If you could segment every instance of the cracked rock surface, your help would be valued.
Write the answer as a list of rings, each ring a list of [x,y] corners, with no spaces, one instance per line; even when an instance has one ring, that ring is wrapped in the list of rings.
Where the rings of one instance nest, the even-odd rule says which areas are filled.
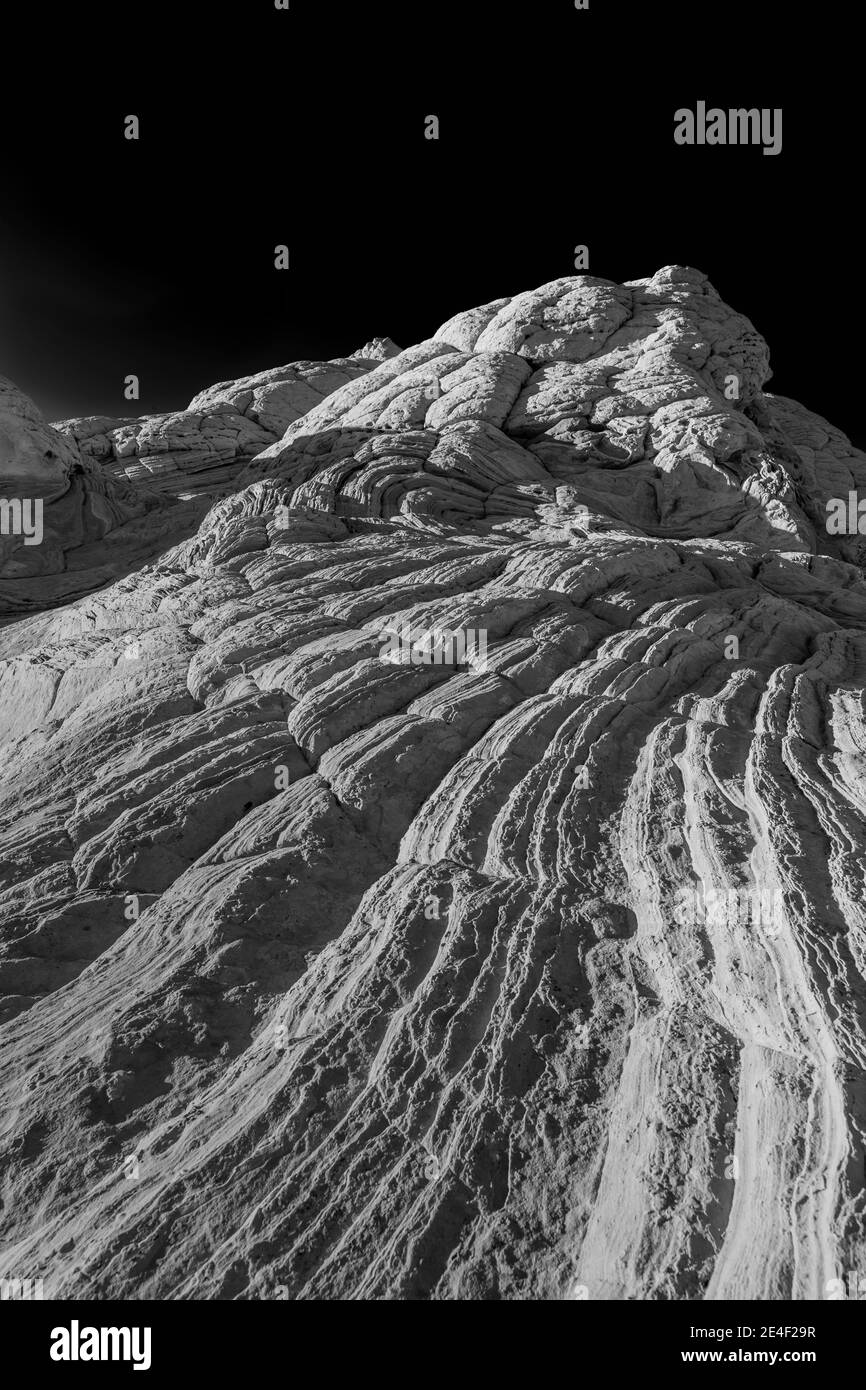
[[[38,547],[18,536],[0,535],[0,623],[86,595],[139,568],[194,532],[214,499],[230,491],[239,469],[267,445],[281,437],[287,426],[331,393],[400,351],[390,339],[376,338],[348,357],[324,362],[304,361],[212,386],[197,394],[184,411],[124,418],[82,417],[46,425],[36,405],[10,382],[0,377],[0,484],[5,498],[44,499],[46,535]]]
[[[206,389],[181,414],[129,422],[67,421],[45,495],[63,490],[73,461],[104,487],[134,487],[163,450],[174,468],[197,432],[232,454],[215,500],[190,534],[113,583],[0,628],[0,1271],[46,1279],[46,1296],[146,1299],[819,1299],[827,1280],[864,1265],[866,608],[862,537],[827,535],[825,502],[866,488],[866,454],[798,403],[767,393],[768,347],[696,269],[672,267],[622,286],[579,275],[462,313],[404,352],[382,339],[335,363],[302,364]],[[482,634],[431,662],[388,651],[392,631]],[[47,427],[31,421],[24,443],[43,446]]]
[[[198,393],[183,411],[132,418],[86,417],[59,422],[55,428],[78,444],[84,454],[98,461],[109,477],[147,485],[170,496],[196,496],[207,490],[208,495],[230,483],[238,461],[251,459],[268,444],[281,437],[287,427],[338,388],[366,373],[380,361],[400,351],[387,339],[376,339],[348,358],[324,362],[302,361],[232,381],[219,383]]]
[[[80,449],[76,440],[45,422],[35,404],[9,380],[0,377],[0,496],[5,504],[25,509],[26,534],[8,511],[0,521],[0,622],[79,595],[110,581],[120,570],[140,562],[168,533],[175,541],[182,532],[183,506],[169,517],[161,515],[160,499],[149,489],[133,490],[121,479],[112,479]],[[34,528],[38,508],[41,520],[38,540]]]

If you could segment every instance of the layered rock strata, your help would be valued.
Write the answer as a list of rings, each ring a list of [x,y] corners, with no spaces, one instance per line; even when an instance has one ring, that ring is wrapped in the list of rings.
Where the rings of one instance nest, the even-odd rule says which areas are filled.
[[[77,443],[84,454],[98,462],[109,477],[135,484],[142,483],[158,491],[183,498],[227,489],[239,461],[248,460],[284,434],[286,428],[338,388],[363,375],[399,349],[387,339],[376,339],[349,357],[324,362],[304,361],[215,385],[197,393],[185,410],[133,418],[85,417],[59,422],[55,428]]]
[[[794,402],[767,393],[767,345],[696,270],[674,266],[624,286],[576,276],[457,315],[423,343],[377,361],[286,420],[187,539],[107,589],[0,630],[0,991],[0,1271],[44,1279],[53,1296],[140,1299],[811,1299],[864,1263],[864,827],[866,600],[861,537],[827,534],[826,501],[866,487],[866,458],[837,430]],[[246,384],[231,400],[257,428],[274,403]],[[475,635],[429,661],[424,638],[443,632]]]

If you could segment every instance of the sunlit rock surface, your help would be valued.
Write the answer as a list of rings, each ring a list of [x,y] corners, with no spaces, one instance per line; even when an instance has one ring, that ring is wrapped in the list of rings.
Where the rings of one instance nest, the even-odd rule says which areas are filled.
[[[236,471],[239,460],[248,460],[284,433],[287,427],[339,387],[369,372],[380,360],[399,351],[389,340],[376,339],[351,357],[324,362],[304,361],[209,387],[196,395],[184,411],[131,418],[86,417],[59,422],[56,429],[77,442],[83,453],[101,463],[107,475],[133,483],[142,483],[174,496],[191,496],[226,488]]]
[[[197,394],[184,411],[128,418],[82,417],[47,425],[34,403],[11,383],[0,377],[0,481],[5,499],[26,500],[30,510],[38,498],[43,502],[44,534],[40,543],[0,531],[0,623],[82,597],[151,562],[194,532],[214,499],[229,493],[243,466],[325,396],[400,352],[390,339],[376,338],[348,357],[324,362],[304,361],[213,386]]]
[[[457,314],[427,341],[203,391],[189,407],[200,419],[224,415],[278,435],[235,473],[194,534],[113,585],[0,630],[0,1268],[64,1297],[218,1299],[811,1299],[864,1262],[866,585],[859,536],[828,536],[825,503],[866,487],[866,457],[820,417],[766,391],[768,348],[749,322],[724,304],[700,272],[673,266],[622,287],[584,276]],[[394,658],[388,634],[476,634],[447,663]],[[175,425],[118,425],[167,439]]]
[[[150,549],[152,540],[167,530],[158,499],[149,489],[135,491],[108,476],[79,450],[76,441],[46,423],[34,402],[8,380],[0,378],[0,620],[46,607],[60,599],[76,596],[106,582]],[[113,564],[120,532],[124,537],[124,559]]]

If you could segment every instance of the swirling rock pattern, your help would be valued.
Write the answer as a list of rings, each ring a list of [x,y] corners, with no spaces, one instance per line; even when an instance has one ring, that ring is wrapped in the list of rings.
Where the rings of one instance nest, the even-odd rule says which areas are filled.
[[[866,486],[866,458],[824,420],[767,391],[765,343],[695,269],[671,267],[623,286],[576,276],[457,315],[421,345],[375,357],[314,404],[267,382],[236,384],[232,405],[287,426],[247,465],[189,538],[109,589],[0,630],[2,928],[0,1062],[0,1266],[45,1280],[56,1295],[123,1298],[808,1299],[864,1261],[866,604],[860,537],[827,535],[825,501]],[[486,642],[432,663],[387,653],[392,630],[483,632]],[[230,398],[213,387],[196,408]]]
[[[326,395],[400,352],[390,339],[376,338],[348,357],[324,362],[304,361],[213,386],[197,394],[185,411],[125,418],[83,417],[46,424],[34,403],[7,380],[0,378],[0,481],[6,497],[43,499],[45,535],[38,546],[17,536],[0,535],[0,622],[80,598],[141,567],[193,533],[213,500],[232,490],[235,477],[246,463]]]
[[[0,621],[88,592],[142,559],[166,532],[165,520],[153,514],[160,511],[160,500],[150,489],[132,490],[121,480],[111,479],[79,449],[77,441],[45,422],[35,403],[7,379],[0,377],[0,493],[3,503],[25,508],[30,540],[18,529],[11,512],[4,516],[0,536]],[[38,539],[34,530],[37,507],[39,511]],[[181,528],[175,524],[172,539],[177,541]],[[123,560],[119,560],[122,535]]]
[[[100,463],[108,476],[134,484],[142,483],[158,491],[183,498],[203,494],[211,495],[229,485],[239,461],[248,460],[283,434],[286,428],[337,388],[371,370],[378,362],[400,351],[389,339],[376,339],[350,357],[323,362],[303,361],[213,386],[197,394],[185,410],[133,418],[85,417],[58,422],[56,429],[77,443],[84,454]]]

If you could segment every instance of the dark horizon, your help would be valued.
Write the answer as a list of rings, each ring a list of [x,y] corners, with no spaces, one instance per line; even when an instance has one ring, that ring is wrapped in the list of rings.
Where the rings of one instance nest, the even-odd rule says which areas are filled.
[[[344,356],[379,334],[406,346],[430,335],[452,313],[574,273],[573,246],[589,245],[589,273],[618,281],[650,275],[666,263],[692,264],[707,274],[724,300],[749,318],[769,344],[773,373],[768,389],[796,399],[865,445],[860,419],[859,282],[835,269],[858,264],[860,232],[848,189],[861,117],[836,55],[832,90],[815,46],[832,42],[832,14],[820,37],[795,31],[778,4],[729,13],[696,71],[688,6],[674,2],[662,17],[597,0],[583,13],[564,0],[541,12],[487,5],[489,24],[476,36],[459,27],[461,10],[446,0],[416,45],[393,26],[389,6],[307,5],[295,0],[288,12],[264,6],[245,15],[240,34],[252,68],[238,85],[239,54],[226,37],[238,23],[230,6],[216,7],[206,36],[177,28],[177,9],[147,22],[125,55],[122,82],[83,81],[68,69],[66,16],[58,9],[38,41],[58,54],[57,97],[23,113],[6,94],[6,197],[0,216],[0,370],[34,398],[48,419],[180,410],[202,387],[295,360]],[[770,159],[757,148],[685,148],[674,143],[674,110],[698,101],[784,109],[784,148]],[[782,45],[795,56],[798,42],[811,61],[808,87],[778,61]],[[148,50],[167,22],[175,45],[171,62]],[[139,142],[123,139],[123,117],[132,112],[142,121]],[[122,383],[129,372],[140,377],[140,400],[125,402]],[[273,246],[289,244],[291,269],[273,270]],[[427,113],[441,117],[440,140],[423,139]],[[523,75],[510,81],[518,21]],[[610,64],[587,63],[589,51],[610,53]],[[187,62],[196,80],[179,82]],[[339,26],[339,54],[328,42]]]

